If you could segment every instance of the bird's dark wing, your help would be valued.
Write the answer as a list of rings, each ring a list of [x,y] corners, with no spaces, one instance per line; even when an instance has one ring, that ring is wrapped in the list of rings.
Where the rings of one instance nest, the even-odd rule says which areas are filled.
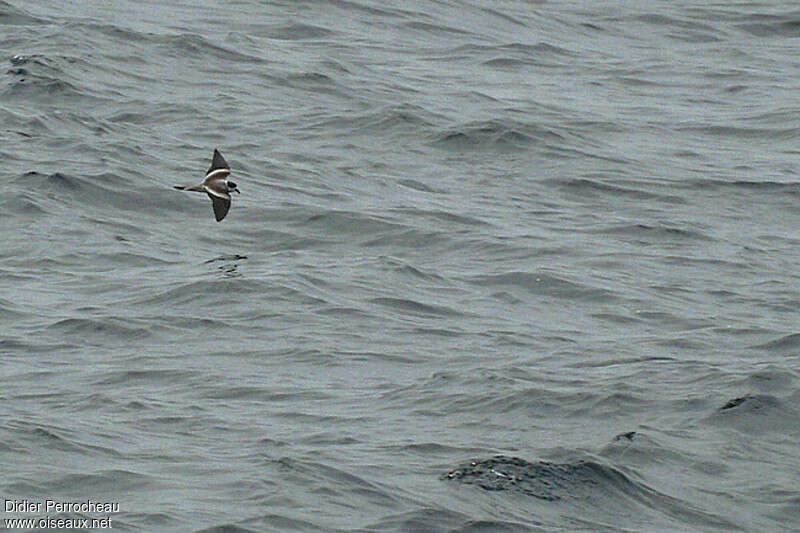
[[[211,199],[216,221],[221,221],[225,217],[229,210],[231,202],[230,196],[226,194],[224,195],[215,194],[207,191],[208,195]]]
[[[206,174],[207,176],[216,170],[223,169],[231,170],[229,166],[219,151],[215,148],[211,165],[209,169]]]

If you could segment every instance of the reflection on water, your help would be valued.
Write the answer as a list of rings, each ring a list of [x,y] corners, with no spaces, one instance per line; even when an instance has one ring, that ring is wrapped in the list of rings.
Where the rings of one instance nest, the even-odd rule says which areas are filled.
[[[238,269],[239,265],[237,261],[246,260],[247,256],[236,254],[229,255],[224,255],[208,260],[203,264],[208,264],[220,262],[223,264],[218,265],[216,269],[221,272],[223,276],[228,278],[241,277],[242,273]]]

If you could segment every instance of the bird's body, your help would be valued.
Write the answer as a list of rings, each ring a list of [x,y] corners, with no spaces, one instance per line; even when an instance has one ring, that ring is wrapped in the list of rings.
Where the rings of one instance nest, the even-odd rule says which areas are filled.
[[[207,172],[204,180],[201,184],[193,186],[174,186],[174,188],[180,190],[207,193],[212,202],[215,217],[218,222],[222,220],[226,215],[230,207],[231,201],[230,193],[234,191],[240,193],[235,183],[227,179],[230,174],[230,167],[217,149],[215,149],[211,165]]]

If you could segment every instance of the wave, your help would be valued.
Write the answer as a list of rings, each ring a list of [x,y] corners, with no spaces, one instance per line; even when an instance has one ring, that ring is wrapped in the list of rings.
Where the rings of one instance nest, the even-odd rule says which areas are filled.
[[[800,410],[794,407],[793,402],[788,402],[776,396],[763,394],[749,394],[744,396],[733,398],[717,409],[713,414],[706,418],[707,421],[722,428],[732,428],[751,435],[760,435],[765,432],[781,432],[789,434],[800,434]]]
[[[532,124],[528,124],[507,120],[487,120],[471,122],[448,128],[444,131],[432,136],[431,143],[436,146],[452,150],[495,150],[522,150],[538,143],[547,143],[562,144],[565,139],[563,135],[551,129]]]
[[[471,282],[482,286],[497,287],[504,287],[508,286],[518,288],[530,293],[557,297],[567,299],[595,301],[610,301],[615,299],[614,293],[602,288],[595,287],[583,281],[569,280],[549,273],[541,272],[509,271],[505,273],[489,275],[482,275],[471,278]]]
[[[615,467],[588,460],[559,463],[541,461],[529,462],[520,458],[500,455],[491,458],[471,461],[447,472],[441,476],[441,480],[479,488],[490,493],[527,496],[547,503],[570,502],[580,505],[584,501],[597,511],[593,516],[599,519],[604,516],[608,519],[621,513],[631,516],[639,515],[645,524],[658,521],[660,515],[673,519],[680,519],[698,526],[726,530],[740,529],[735,525],[723,518],[696,508],[691,504],[659,492],[651,488]]]
[[[47,20],[34,16],[21,9],[11,5],[4,1],[0,1],[0,25],[17,26],[23,26],[47,24]]]

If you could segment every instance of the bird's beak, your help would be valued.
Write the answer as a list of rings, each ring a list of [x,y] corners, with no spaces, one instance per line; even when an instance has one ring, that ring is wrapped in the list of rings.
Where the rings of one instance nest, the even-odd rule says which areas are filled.
[[[233,190],[239,194],[240,194],[240,192],[238,188],[237,188]]]

